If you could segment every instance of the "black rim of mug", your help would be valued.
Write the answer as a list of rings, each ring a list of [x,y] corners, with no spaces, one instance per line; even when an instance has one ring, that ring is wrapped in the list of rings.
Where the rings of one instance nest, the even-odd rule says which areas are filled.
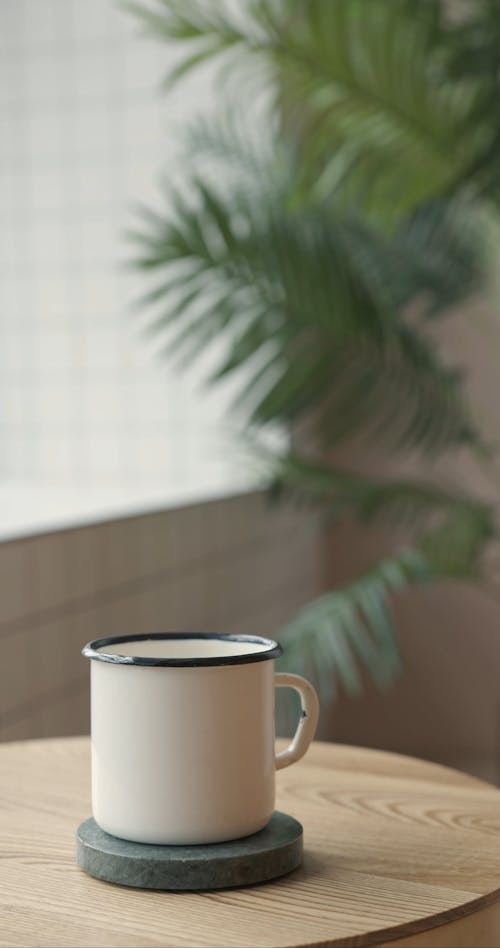
[[[94,640],[86,644],[82,650],[82,654],[89,659],[119,665],[159,667],[201,667],[245,664],[276,659],[282,655],[283,650],[280,644],[273,640],[259,636],[216,633],[191,633],[174,632],[170,633],[149,633],[106,637]],[[117,654],[104,651],[107,646],[133,642],[173,640],[198,640],[202,641],[206,639],[263,645],[268,647],[258,652],[239,653],[233,655],[166,658]]]

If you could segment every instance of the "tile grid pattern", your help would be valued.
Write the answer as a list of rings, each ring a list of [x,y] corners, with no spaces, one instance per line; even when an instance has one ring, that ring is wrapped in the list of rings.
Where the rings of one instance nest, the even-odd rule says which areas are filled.
[[[0,11],[0,283],[0,477],[88,485],[92,483],[201,486],[224,485],[234,481],[239,461],[234,435],[224,422],[227,394],[201,392],[199,368],[180,374],[153,355],[131,319],[127,304],[146,288],[124,265],[132,252],[124,237],[137,204],[159,201],[159,176],[166,175],[172,188],[179,169],[178,125],[196,109],[210,107],[210,85],[188,84],[164,100],[158,87],[170,54],[167,48],[144,37],[134,19],[111,0],[1,0]]]
[[[182,631],[196,629],[273,635],[296,610],[321,589],[321,548],[317,526],[302,514],[281,509],[269,510],[267,501],[257,492],[219,501],[0,544],[0,580],[5,591],[0,637],[3,658],[0,697],[0,741],[89,731],[88,689],[89,679],[88,664],[79,651],[87,640],[101,635],[178,629]]]

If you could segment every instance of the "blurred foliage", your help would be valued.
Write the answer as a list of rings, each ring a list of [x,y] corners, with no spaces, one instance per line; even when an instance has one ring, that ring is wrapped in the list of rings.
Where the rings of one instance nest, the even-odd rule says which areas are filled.
[[[331,676],[333,667],[349,694],[356,695],[362,691],[362,681],[356,662],[366,668],[380,688],[389,683],[400,670],[400,659],[394,635],[389,598],[390,594],[406,587],[408,583],[428,579],[427,561],[415,550],[402,549],[395,557],[381,561],[370,571],[345,588],[337,589],[321,597],[302,610],[287,627],[285,660],[287,669],[305,673],[316,682],[321,693],[330,695],[335,688],[335,679]]]
[[[384,687],[400,669],[391,615],[391,595],[413,583],[435,578],[485,581],[484,551],[499,540],[491,506],[421,478],[368,478],[335,462],[343,442],[374,443],[384,459],[408,454],[430,460],[458,449],[495,467],[466,403],[462,372],[446,362],[428,332],[432,321],[453,317],[452,308],[481,290],[486,280],[485,223],[497,215],[500,198],[500,2],[475,0],[450,19],[441,0],[249,0],[240,4],[212,0],[152,0],[128,5],[154,35],[176,45],[176,65],[165,78],[166,88],[211,60],[221,89],[219,114],[197,117],[186,135],[186,182],[176,193],[166,188],[164,206],[141,210],[134,233],[138,264],[149,276],[152,285],[144,300],[151,312],[149,331],[161,342],[166,356],[190,364],[217,338],[225,343],[225,354],[211,376],[213,384],[232,374],[241,382],[234,406],[252,432],[277,425],[291,432],[290,448],[273,455],[268,468],[274,494],[293,497],[335,519],[349,514],[368,524],[381,521],[405,532],[411,542],[342,589],[336,589],[307,606],[282,633],[288,664],[311,673],[324,697],[332,697],[338,680],[353,694],[361,688],[360,666],[366,668],[376,683]],[[306,426],[307,438],[296,433]]]

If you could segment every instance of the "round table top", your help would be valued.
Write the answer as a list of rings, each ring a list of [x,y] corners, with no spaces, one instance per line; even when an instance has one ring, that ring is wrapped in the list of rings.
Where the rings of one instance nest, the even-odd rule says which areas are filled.
[[[146,891],[115,886],[95,880],[77,867],[75,860],[75,832],[79,823],[90,815],[90,758],[88,737],[20,742],[0,745],[0,945],[75,946],[247,946],[378,945],[438,926],[476,911],[500,899],[500,791],[473,778],[430,763],[378,751],[320,743],[313,744],[305,759],[277,774],[277,806],[303,823],[305,852],[303,867],[280,880],[254,887],[201,893]]]

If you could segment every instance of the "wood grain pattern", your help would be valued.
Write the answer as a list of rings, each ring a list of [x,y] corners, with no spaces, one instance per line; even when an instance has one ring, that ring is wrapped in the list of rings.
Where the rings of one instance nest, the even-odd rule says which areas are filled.
[[[468,948],[482,946],[489,948],[497,948],[500,944],[500,902],[496,901],[473,913],[463,916],[456,920],[410,936],[384,943],[378,948]]]
[[[88,738],[10,743],[0,746],[0,945],[5,946],[221,946],[236,948],[277,948],[281,946],[446,945],[500,945],[500,791],[475,779],[432,764],[381,752],[316,743],[304,761],[277,774],[279,807],[304,823],[306,856],[303,867],[285,879],[249,889],[194,894],[150,892],[120,888],[94,880],[76,866],[74,834],[78,823],[90,814],[89,790],[90,770]],[[469,941],[460,940],[460,925],[467,926]]]

